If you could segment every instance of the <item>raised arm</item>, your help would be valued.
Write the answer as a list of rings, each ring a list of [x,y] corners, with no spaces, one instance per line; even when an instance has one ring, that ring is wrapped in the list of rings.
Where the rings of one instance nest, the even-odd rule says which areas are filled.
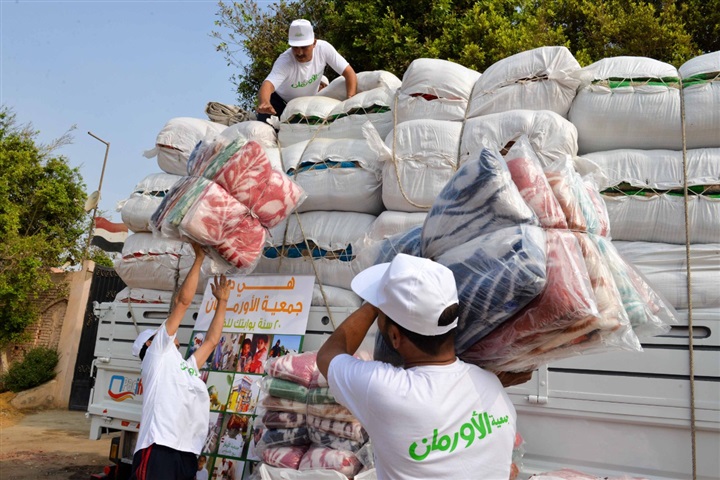
[[[345,78],[347,98],[351,98],[356,94],[357,86],[357,77],[355,71],[349,64],[343,72],[342,75]]]
[[[203,342],[197,350],[193,353],[197,366],[201,368],[217,345],[221,336],[224,323],[228,299],[230,292],[230,287],[226,277],[223,274],[219,277],[215,277],[211,286],[212,292],[217,300],[216,310]]]
[[[194,262],[177,294],[171,307],[171,311],[165,324],[168,335],[173,336],[177,331],[181,322],[191,303],[197,290],[200,274],[202,264],[205,257],[205,253],[199,244],[193,242],[192,245],[195,255]]]
[[[339,326],[320,348],[317,355],[317,366],[321,373],[327,378],[329,365],[332,359],[336,356],[342,354],[354,354],[359,347],[368,331],[377,317],[378,312],[377,308],[367,302],[343,321]]]

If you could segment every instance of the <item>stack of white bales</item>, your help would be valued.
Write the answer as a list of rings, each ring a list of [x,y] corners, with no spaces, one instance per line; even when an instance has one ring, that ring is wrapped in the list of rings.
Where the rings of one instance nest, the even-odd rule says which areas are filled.
[[[296,213],[270,231],[269,243],[253,272],[317,275],[313,305],[358,307],[361,301],[350,289],[350,281],[363,268],[357,261],[359,242],[370,229],[384,208],[381,195],[381,172],[376,153],[369,148],[363,130],[369,128],[366,124],[381,132],[391,129],[393,115],[392,102],[399,79],[387,71],[358,72],[358,94],[345,100],[344,78],[338,78],[317,96],[297,98],[289,102],[281,117],[279,128],[277,154],[286,173],[303,188],[307,197]]]
[[[701,321],[716,319],[720,310],[720,290],[717,286],[720,270],[720,137],[720,51],[692,58],[678,69],[661,62],[641,57],[622,57],[605,59],[583,69],[579,77],[584,82],[570,110],[570,118],[578,129],[581,155],[598,165],[607,178],[603,197],[608,208],[614,245],[647,277],[650,284],[672,304],[683,319],[691,303],[695,317]],[[686,227],[684,188],[685,182],[689,188],[687,203],[692,287],[690,297],[687,290]]]

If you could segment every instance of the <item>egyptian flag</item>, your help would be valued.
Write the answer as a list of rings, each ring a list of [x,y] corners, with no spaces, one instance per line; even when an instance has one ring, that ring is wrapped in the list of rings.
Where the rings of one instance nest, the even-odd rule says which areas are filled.
[[[123,223],[113,223],[102,217],[94,217],[95,226],[91,243],[106,252],[121,252],[125,241],[128,235],[128,227]]]

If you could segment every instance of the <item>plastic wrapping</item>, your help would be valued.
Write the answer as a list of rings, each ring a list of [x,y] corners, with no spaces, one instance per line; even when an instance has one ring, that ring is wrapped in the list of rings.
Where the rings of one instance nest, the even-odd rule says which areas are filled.
[[[674,309],[652,289],[637,271],[620,256],[615,247],[609,240],[592,234],[590,237],[603,255],[615,281],[621,296],[624,308],[629,318],[633,329],[639,338],[661,335],[668,332],[671,325],[677,323]]]
[[[307,451],[310,445],[277,445],[273,444],[261,449],[263,461],[269,465],[280,468],[289,468],[297,471],[303,456]],[[261,443],[265,440],[265,436],[262,437]],[[268,437],[269,442],[274,440]]]
[[[592,287],[595,300],[598,306],[599,315],[569,328],[547,335],[547,341],[522,356],[495,367],[496,371],[525,371],[532,370],[543,364],[581,354],[602,353],[610,350],[643,351],[640,343],[630,324],[629,318],[624,310],[621,297],[608,266],[594,243],[588,235],[575,231],[574,236],[579,242]]]
[[[362,464],[352,452],[332,449],[327,447],[312,445],[309,449],[303,456],[298,469],[303,470],[324,469],[336,471],[345,475],[350,478],[354,477],[362,468]]]
[[[466,161],[439,194],[427,216],[422,231],[422,257],[434,258],[451,249],[479,236],[507,227],[523,224],[538,225],[538,219],[522,198],[500,153],[492,149],[483,149],[476,159]]]
[[[260,388],[269,395],[272,396],[305,403],[307,399],[308,388],[304,386],[291,381],[269,376],[265,376],[260,381]],[[267,405],[263,405],[269,409],[271,408]]]
[[[306,415],[292,412],[286,412],[267,410],[262,417],[262,422],[264,426],[270,429],[287,428],[294,428],[304,426],[306,425]]]
[[[563,211],[555,196],[542,168],[541,164],[527,136],[523,134],[512,146],[504,158],[513,181],[517,187],[522,197],[538,218],[540,225],[545,228],[567,228],[567,222]]]
[[[568,228],[573,230],[582,231],[588,231],[588,226],[580,198],[578,197],[579,189],[575,187],[580,180],[574,169],[572,161],[567,157],[549,166],[544,169],[545,175],[560,206],[565,215]],[[586,194],[585,199],[590,201]]]
[[[314,428],[309,428],[309,437],[312,444],[318,445],[337,450],[343,450],[354,453],[359,451],[365,444],[365,443],[352,440],[335,435],[331,433],[321,431]]]
[[[269,411],[283,412],[303,414],[307,414],[307,408],[305,400],[296,400],[278,397],[271,395],[265,395],[260,402],[260,406]]]
[[[324,386],[320,386],[308,389],[307,400],[307,404],[335,404],[336,402],[335,398],[330,391],[326,381],[324,382],[318,382],[318,384],[323,383],[327,384]]]
[[[606,205],[599,191],[597,182],[592,173],[583,177],[582,180],[587,196],[592,204],[596,216],[597,224],[596,231],[590,231],[590,233],[594,233],[608,238],[611,236],[610,221]]]
[[[492,331],[526,305],[542,292],[546,284],[546,234],[540,227],[516,226],[478,237],[438,257],[436,261],[448,267],[454,273],[459,299],[458,326],[455,343],[456,350],[461,353]]]
[[[322,418],[340,421],[349,422],[357,420],[353,414],[344,406],[336,403],[329,403],[321,404],[308,402],[307,410],[309,415]]]
[[[265,370],[267,374],[274,378],[283,379],[299,384],[307,388],[310,384],[317,367],[316,363],[317,353],[316,351],[285,355],[278,357],[270,358],[266,363]]]
[[[547,282],[543,292],[529,303],[518,313],[462,353],[461,358],[468,362],[492,368],[521,356],[546,342],[548,337],[562,331],[598,321],[599,313],[580,246],[576,238],[571,232],[559,230],[547,230]]]
[[[345,438],[359,442],[366,442],[368,439],[368,435],[363,426],[357,421],[349,422],[327,419],[320,417],[316,417],[312,415],[307,415],[307,421],[308,427],[318,430],[336,435]]]

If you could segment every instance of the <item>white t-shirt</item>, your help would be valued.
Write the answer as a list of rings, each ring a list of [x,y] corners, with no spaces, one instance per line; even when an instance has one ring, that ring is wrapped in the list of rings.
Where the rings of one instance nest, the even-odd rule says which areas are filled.
[[[382,362],[358,360],[349,355],[339,355],[332,360],[329,367],[328,380],[331,393],[357,417],[367,431],[373,443],[378,480],[408,480],[445,478],[456,480],[505,480],[509,478],[513,446],[516,432],[516,415],[514,407],[496,376],[477,367],[458,360],[447,366],[421,366],[404,370]]]
[[[136,452],[154,443],[172,448],[176,450],[200,454],[208,432],[209,418],[209,397],[206,385],[200,377],[194,355],[185,361],[173,342],[176,336],[169,336],[163,322],[146,353],[142,365],[143,403],[142,415],[136,448]]]
[[[287,102],[295,98],[303,96],[311,96],[317,93],[325,67],[329,65],[336,73],[341,74],[349,64],[336,50],[330,43],[318,39],[313,52],[313,56],[310,61],[303,63],[298,62],[294,57],[291,49],[286,50],[276,60],[271,71],[266,80],[271,82],[275,88],[276,93]]]

